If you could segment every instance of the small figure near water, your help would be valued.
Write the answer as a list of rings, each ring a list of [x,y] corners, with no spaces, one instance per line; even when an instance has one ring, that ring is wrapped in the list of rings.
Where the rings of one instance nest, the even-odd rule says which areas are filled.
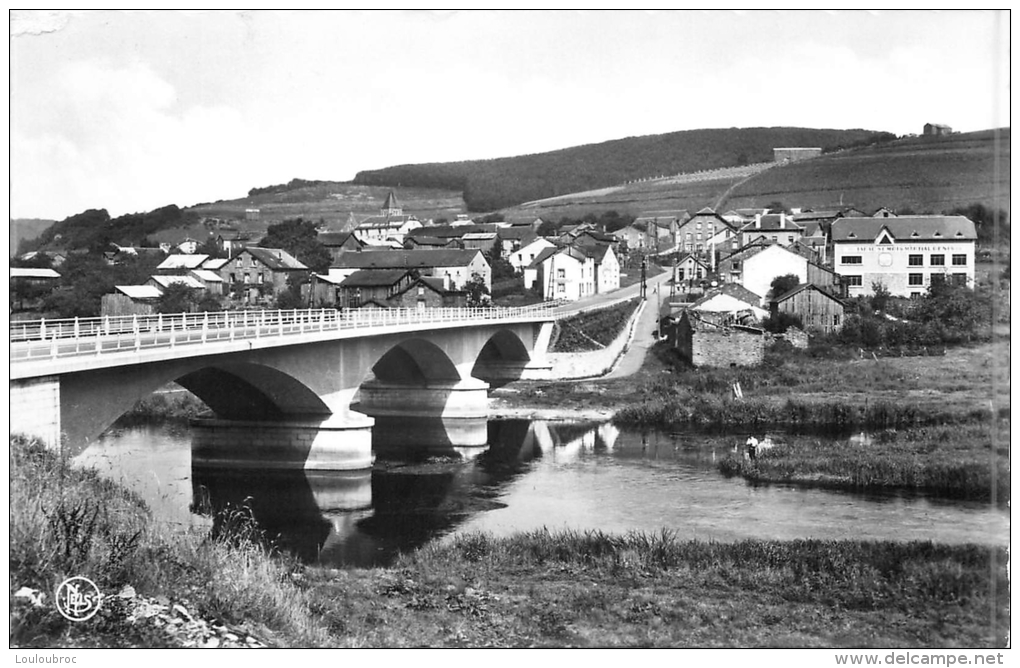
[[[757,453],[759,442],[755,437],[751,436],[748,439],[746,443],[747,447],[747,453],[748,457],[751,461],[755,461],[757,457]]]

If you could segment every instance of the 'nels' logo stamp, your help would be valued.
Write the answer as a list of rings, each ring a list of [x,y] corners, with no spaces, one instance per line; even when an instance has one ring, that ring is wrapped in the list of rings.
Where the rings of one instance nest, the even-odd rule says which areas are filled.
[[[78,622],[87,620],[94,616],[100,609],[102,596],[97,586],[88,578],[77,576],[68,579],[61,583],[56,590],[55,597],[55,605],[60,614],[71,621]]]

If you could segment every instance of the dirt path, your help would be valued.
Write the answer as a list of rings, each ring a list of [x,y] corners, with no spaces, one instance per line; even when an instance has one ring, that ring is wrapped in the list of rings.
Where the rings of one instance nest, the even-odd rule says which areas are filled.
[[[668,280],[671,274],[667,272],[648,280],[647,300],[637,322],[633,338],[626,351],[613,368],[604,378],[620,378],[634,374],[641,368],[648,351],[657,340],[652,334],[658,329],[658,315],[660,302],[668,297]]]

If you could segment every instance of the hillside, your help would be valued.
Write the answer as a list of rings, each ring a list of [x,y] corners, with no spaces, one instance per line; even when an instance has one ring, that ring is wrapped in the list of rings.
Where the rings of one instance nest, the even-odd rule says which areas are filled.
[[[354,179],[355,184],[392,186],[396,185],[463,190],[465,202],[472,211],[489,211],[565,194],[607,187],[649,177],[707,170],[771,161],[773,148],[787,146],[816,146],[825,149],[858,145],[884,139],[891,139],[893,135],[866,130],[840,130],[793,128],[732,128],[696,130],[621,139],[544,153],[488,160],[404,165],[359,172]]]
[[[790,206],[826,208],[841,204],[870,212],[884,206],[897,210],[908,208],[918,212],[938,213],[976,203],[1008,211],[1010,190],[1010,128],[1005,128],[997,132],[992,130],[939,137],[914,137],[822,156],[805,162],[780,166],[757,175],[735,187],[722,204],[722,208],[756,207],[778,200]]]
[[[14,257],[18,252],[19,244],[24,241],[36,238],[48,228],[53,225],[56,221],[44,219],[10,219],[10,236],[9,257]]]
[[[349,183],[324,181],[305,181],[295,179],[287,184],[250,189],[248,197],[190,206],[187,210],[203,217],[244,220],[246,209],[259,208],[259,227],[290,218],[300,217],[317,221],[324,220],[328,229],[338,229],[346,224],[352,213],[358,221],[378,213],[388,193],[393,191],[406,214],[413,214],[422,219],[451,218],[466,211],[460,192],[435,188],[372,186],[357,185]]]

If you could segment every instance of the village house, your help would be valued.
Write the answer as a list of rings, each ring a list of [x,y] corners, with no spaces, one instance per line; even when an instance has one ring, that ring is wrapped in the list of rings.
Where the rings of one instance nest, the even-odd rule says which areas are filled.
[[[698,284],[708,276],[711,272],[709,264],[705,259],[694,253],[684,253],[677,261],[674,265],[674,272],[673,281],[678,286],[685,285],[690,286]]]
[[[133,285],[127,286],[120,285],[114,286],[115,292],[106,294],[101,297],[101,316],[116,316],[149,315],[158,313],[158,302],[162,292],[160,288],[154,285]]]
[[[529,243],[518,250],[513,252],[509,255],[508,260],[511,265],[517,273],[524,274],[526,270],[544,250],[557,247],[554,243],[543,237],[537,237]],[[532,274],[532,284],[525,278],[525,288],[530,289],[534,280],[534,274]]]
[[[533,270],[525,275],[525,284],[540,285],[545,300],[565,300],[574,301],[596,294],[608,292],[619,288],[620,270],[619,263],[611,247],[603,245],[569,246],[545,249],[528,268]]]
[[[240,287],[246,291],[246,296],[249,300],[265,291],[265,286],[270,286],[273,293],[286,289],[288,279],[297,273],[307,271],[308,267],[282,249],[254,247],[246,247],[219,269],[220,276],[231,290]]]
[[[747,224],[739,230],[742,237],[742,247],[762,238],[786,246],[791,245],[800,240],[803,234],[803,228],[784,213],[758,215],[753,222]]]
[[[201,268],[205,262],[209,260],[210,256],[203,254],[174,254],[168,256],[156,267],[156,271],[163,275],[184,275],[191,271]]]
[[[225,228],[218,232],[216,239],[217,244],[228,257],[232,257],[249,245],[254,245],[256,241],[251,233],[237,229]]]
[[[154,275],[149,278],[145,285],[155,287],[161,294],[167,290],[171,285],[182,285],[195,291],[205,291],[205,285],[199,280],[191,276],[177,275]]]
[[[431,276],[444,279],[444,290],[460,290],[477,274],[481,277],[487,289],[491,289],[491,267],[480,250],[450,249],[438,249],[436,250],[392,250],[367,252],[347,251],[340,254],[330,268],[329,276],[342,279],[361,269],[415,269],[423,276]]]
[[[641,250],[645,248],[649,245],[649,239],[646,231],[632,224],[610,233],[625,249],[634,250]]]
[[[463,249],[475,249],[480,250],[486,254],[491,254],[499,243],[498,237],[496,232],[474,232],[465,234],[461,237],[461,241]]]
[[[350,250],[360,250],[365,244],[358,239],[352,232],[321,232],[317,234],[317,239],[329,252],[333,260],[342,252]]]
[[[723,314],[730,316],[742,324],[749,324],[740,317],[745,314],[750,316],[749,320],[760,321],[770,313],[761,307],[762,297],[735,283],[727,283],[720,287],[710,289],[702,296],[690,305],[690,309],[700,313]]]
[[[528,226],[512,226],[500,228],[496,231],[500,246],[501,257],[508,258],[512,253],[517,251],[530,243],[537,238],[537,233]]]
[[[678,227],[677,243],[680,250],[687,253],[706,254],[710,247],[710,240],[716,237],[717,233],[732,229],[732,225],[708,206],[700,210]]]
[[[388,270],[358,270],[339,283],[339,296],[338,305],[343,308],[358,308],[371,301],[382,303],[406,287],[415,280],[413,273],[406,269],[392,269]]]
[[[842,327],[845,320],[845,304],[828,292],[811,283],[801,284],[770,301],[770,314],[774,317],[781,313],[786,313],[800,318],[805,330],[826,333],[838,332]]]
[[[655,211],[643,212],[635,219],[634,224],[640,228],[645,228],[648,244],[658,250],[662,250],[676,247],[679,242],[679,229],[690,217],[688,210],[666,210],[662,211]]]
[[[432,277],[420,277],[387,299],[385,303],[394,308],[410,308],[418,310],[429,308],[462,308],[467,306],[467,293],[462,291],[451,291],[443,289],[443,279]]]
[[[200,269],[191,270],[187,275],[200,281],[208,294],[219,296],[224,295],[224,282],[219,273],[211,269],[199,268]]]
[[[765,344],[764,330],[744,325],[716,323],[689,310],[685,310],[675,323],[665,328],[669,344],[676,349],[682,359],[696,367],[717,367],[756,366],[761,364],[764,358]]]
[[[718,274],[724,281],[738,283],[755,294],[767,296],[771,288],[772,281],[779,276],[795,275],[800,283],[813,283],[837,296],[842,296],[842,281],[834,271],[812,259],[813,252],[797,244],[789,247],[759,241],[738,251],[721,261],[718,266]]]
[[[893,296],[914,297],[921,296],[933,281],[948,281],[973,288],[975,272],[974,264],[977,235],[974,223],[963,216],[899,216],[897,217],[840,219],[832,224],[832,238],[835,270],[842,278],[850,297],[873,294],[873,284],[882,284]]]

